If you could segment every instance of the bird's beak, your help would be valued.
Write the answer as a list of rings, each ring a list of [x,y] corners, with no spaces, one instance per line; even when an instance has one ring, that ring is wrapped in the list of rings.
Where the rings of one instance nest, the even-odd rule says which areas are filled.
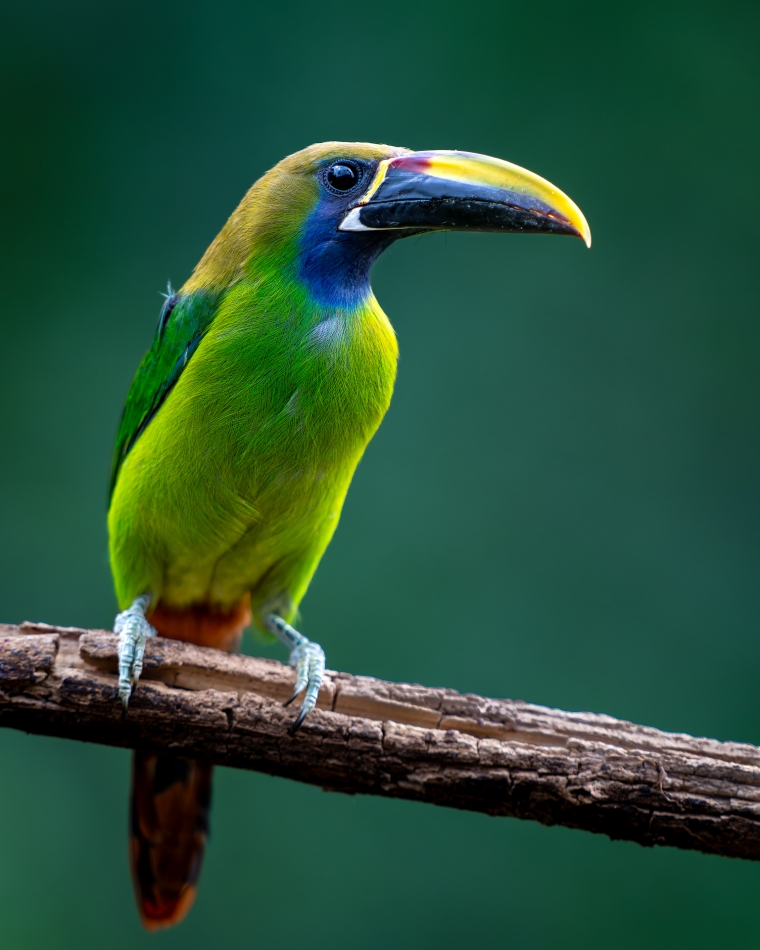
[[[473,153],[450,151],[427,151],[408,154],[382,161],[367,191],[345,216],[339,226],[341,231],[365,231],[399,229],[414,233],[437,230],[462,230],[562,234],[580,237],[590,248],[591,234],[584,215],[571,199],[548,181],[525,169],[506,161]]]

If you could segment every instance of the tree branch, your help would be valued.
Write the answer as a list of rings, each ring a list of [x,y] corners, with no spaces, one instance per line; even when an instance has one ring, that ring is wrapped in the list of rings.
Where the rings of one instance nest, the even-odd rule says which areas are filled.
[[[117,698],[116,638],[112,633],[25,623],[20,626],[0,625],[0,725],[26,731],[118,746],[179,753],[232,767],[257,770],[347,793],[376,794],[578,828],[649,845],[657,844],[760,860],[760,748],[749,745],[667,733],[597,714],[564,712],[512,700],[498,700],[332,672],[327,673],[317,707],[294,738],[286,734],[295,712],[280,705],[293,689],[294,671],[274,661],[234,655],[160,638],[148,642],[143,676],[124,719]]]

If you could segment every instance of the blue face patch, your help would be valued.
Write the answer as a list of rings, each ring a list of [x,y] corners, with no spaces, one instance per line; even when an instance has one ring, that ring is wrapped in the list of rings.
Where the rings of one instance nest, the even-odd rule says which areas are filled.
[[[299,244],[299,275],[319,303],[329,307],[353,308],[361,304],[370,294],[370,271],[375,260],[399,235],[393,231],[345,232],[338,230],[342,219],[373,179],[376,163],[351,161],[351,166],[361,171],[361,187],[344,194],[331,185],[330,179],[322,183],[322,177],[329,174],[330,168],[340,164],[334,161],[320,176],[320,196],[316,206],[304,223]]]

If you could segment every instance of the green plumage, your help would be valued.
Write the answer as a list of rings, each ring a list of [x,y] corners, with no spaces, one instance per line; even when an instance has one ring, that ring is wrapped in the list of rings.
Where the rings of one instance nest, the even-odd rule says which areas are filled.
[[[109,525],[111,559],[119,605],[124,608],[143,592],[173,609],[199,605],[228,610],[250,591],[254,622],[270,609],[292,618],[335,528],[354,469],[389,405],[395,376],[397,351],[392,328],[367,286],[358,299],[334,303],[316,298],[299,272],[305,223],[319,202],[313,170],[337,151],[334,146],[320,146],[285,160],[253,187],[195,271],[139,369],[128,398],[118,437]],[[386,157],[392,150],[366,146],[367,155]]]
[[[154,343],[140,364],[127,399],[118,432],[112,466],[110,489],[112,494],[121,465],[128,453],[156,412],[194,353],[204,333],[214,317],[218,294],[199,292],[182,297],[171,294],[162,309]]]

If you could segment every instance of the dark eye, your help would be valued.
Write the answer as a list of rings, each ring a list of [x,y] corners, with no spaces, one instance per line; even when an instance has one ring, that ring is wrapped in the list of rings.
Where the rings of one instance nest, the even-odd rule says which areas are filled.
[[[346,193],[355,187],[361,181],[361,173],[359,168],[352,163],[344,162],[338,162],[329,166],[324,174],[324,180],[329,189],[338,193]]]

